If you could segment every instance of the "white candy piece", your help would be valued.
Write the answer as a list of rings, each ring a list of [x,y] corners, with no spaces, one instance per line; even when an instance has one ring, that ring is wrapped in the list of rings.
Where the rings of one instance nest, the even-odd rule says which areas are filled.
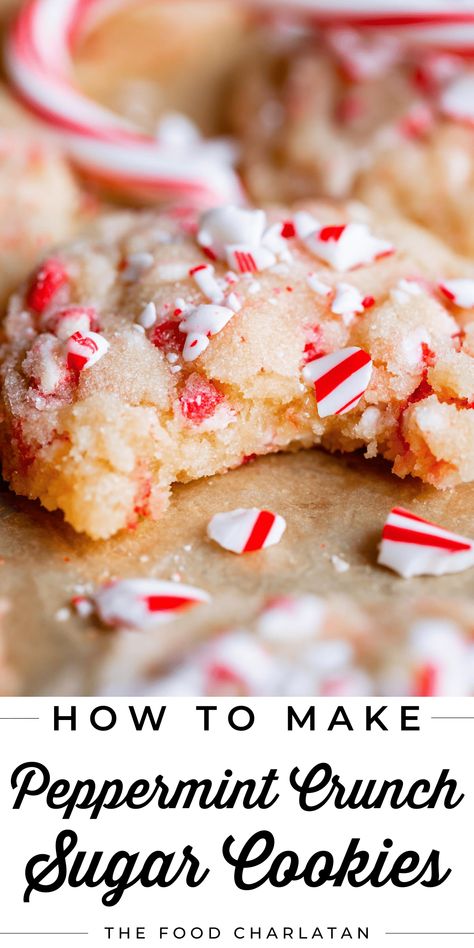
[[[203,294],[213,303],[218,304],[222,302],[224,298],[224,293],[216,280],[214,267],[210,264],[204,264],[204,265],[191,269],[190,274]]]
[[[214,694],[217,690],[217,686],[233,685],[248,695],[269,695],[278,693],[281,680],[281,668],[279,660],[265,649],[254,636],[243,630],[235,630],[213,641],[203,650],[199,659],[205,682],[204,694],[212,695],[214,686]]]
[[[283,644],[300,643],[314,638],[319,634],[327,612],[327,607],[324,601],[318,597],[309,594],[307,595],[289,595],[280,597],[268,602],[262,611],[257,621],[257,631],[261,638],[270,643]]]
[[[299,211],[294,214],[293,221],[296,233],[300,240],[304,240],[312,234],[319,230],[321,226],[320,222],[311,214],[305,211]]]
[[[439,101],[439,105],[442,112],[446,115],[455,120],[468,123],[469,124],[474,123],[474,76],[472,72],[467,72],[454,79],[442,92]]]
[[[331,310],[334,314],[342,316],[345,324],[348,325],[352,320],[356,314],[364,312],[363,296],[357,288],[350,284],[346,283],[338,283],[336,287],[335,295],[331,305]]]
[[[333,292],[333,288],[319,279],[319,278],[313,273],[308,275],[307,282],[310,288],[318,295],[323,297],[327,297]]]
[[[146,271],[150,269],[155,261],[152,254],[147,252],[133,253],[126,259],[126,264],[121,274],[123,281],[132,283],[138,281]]]
[[[268,511],[256,508],[244,509],[240,508],[229,512],[216,514],[208,524],[207,533],[210,539],[218,543],[221,547],[234,553],[239,554],[261,550],[278,543],[282,537],[286,527],[286,522],[282,516]]]
[[[125,579],[103,587],[93,597],[96,610],[102,622],[107,626],[137,629],[145,629],[171,620],[178,614],[194,606],[211,601],[209,595],[201,589],[179,583],[150,578]]]
[[[410,663],[415,669],[415,691],[420,692],[422,678],[426,696],[463,696],[471,694],[473,683],[470,656],[471,646],[455,623],[444,619],[431,618],[419,620],[412,625],[409,631],[409,643],[408,647]]]
[[[442,293],[457,306],[461,308],[467,308],[469,309],[474,307],[474,280],[466,278],[446,280],[438,285]]]
[[[151,328],[156,322],[157,316],[156,307],[153,302],[148,302],[145,306],[137,318],[137,322],[143,329],[147,330]]]
[[[226,259],[227,247],[231,245],[249,245],[255,247],[261,243],[266,224],[266,215],[264,211],[259,209],[253,210],[240,208],[233,205],[226,205],[207,212],[201,218],[197,239],[200,246],[210,250],[220,259]]]
[[[305,238],[306,247],[319,258],[323,260],[338,271],[347,271],[363,265],[367,265],[382,257],[393,253],[394,249],[391,244],[372,235],[367,225],[363,223],[352,222],[345,225],[325,226],[312,233]]]
[[[405,578],[423,575],[440,575],[459,572],[474,566],[474,541],[443,529],[421,518],[402,508],[393,508],[388,517],[383,530],[378,559],[378,564],[386,566]]]
[[[411,301],[413,297],[422,295],[423,291],[419,284],[414,280],[409,280],[401,278],[396,285],[396,286],[391,289],[390,294],[391,298],[398,303],[405,304]]]
[[[275,254],[263,245],[239,244],[226,246],[226,258],[229,265],[239,273],[253,273],[267,269],[275,265],[276,261]]]
[[[49,316],[49,321],[54,324],[54,332],[58,339],[65,341],[77,332],[84,334],[89,333],[91,324],[90,312],[86,309],[79,307],[69,307],[54,314],[52,318]]]
[[[187,335],[183,351],[183,359],[187,362],[193,361],[209,346],[209,336],[213,336],[223,329],[234,315],[234,310],[226,307],[210,304],[202,304],[185,315],[179,326],[180,331]]]

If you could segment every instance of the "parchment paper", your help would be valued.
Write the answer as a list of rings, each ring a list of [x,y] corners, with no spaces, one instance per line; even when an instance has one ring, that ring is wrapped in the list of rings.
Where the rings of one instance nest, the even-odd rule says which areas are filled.
[[[385,464],[354,457],[330,456],[318,450],[260,459],[238,470],[175,489],[171,508],[158,523],[143,523],[136,529],[106,542],[95,543],[69,529],[59,514],[48,514],[37,504],[14,496],[4,487],[0,495],[0,594],[10,600],[10,610],[4,619],[6,650],[20,675],[16,690],[30,694],[94,694],[116,634],[99,628],[93,619],[81,620],[75,614],[61,622],[57,616],[82,584],[97,584],[111,578],[146,575],[180,579],[205,589],[214,597],[212,603],[150,633],[136,632],[131,656],[138,668],[145,654],[158,665],[182,653],[191,643],[219,629],[244,623],[267,595],[293,591],[348,595],[360,602],[386,598],[387,610],[398,608],[400,601],[415,596],[472,597],[473,571],[444,577],[404,580],[376,565],[377,544],[387,512],[396,503],[465,535],[473,535],[474,484],[442,493],[409,479],[403,482],[393,477]],[[242,558],[223,551],[206,539],[206,525],[212,514],[243,505],[273,508],[287,519],[288,529],[279,546]],[[329,557],[339,554],[351,565],[346,573],[337,573]]]

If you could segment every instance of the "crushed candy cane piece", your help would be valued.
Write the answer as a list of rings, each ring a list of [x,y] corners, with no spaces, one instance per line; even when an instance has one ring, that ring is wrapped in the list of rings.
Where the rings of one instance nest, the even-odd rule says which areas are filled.
[[[192,276],[197,285],[204,295],[213,303],[218,304],[222,302],[224,298],[224,294],[217,281],[214,274],[214,267],[210,264],[202,264],[192,268],[189,272],[189,275]]]
[[[59,340],[48,334],[41,334],[35,340],[23,363],[23,369],[25,373],[34,383],[41,395],[46,396],[54,394],[66,378],[66,371],[64,360],[63,347]]]
[[[200,246],[211,251],[214,256],[221,259],[226,259],[227,247],[231,245],[248,245],[252,247],[258,247],[262,239],[266,224],[266,215],[264,211],[259,209],[254,210],[240,208],[233,205],[226,205],[207,212],[201,217],[197,240]]]
[[[132,283],[136,282],[142,277],[145,272],[151,268],[154,262],[153,254],[146,252],[140,252],[129,255],[126,260],[123,268],[121,274],[123,281]]]
[[[48,327],[54,332],[59,340],[66,341],[76,332],[87,334],[95,324],[97,319],[96,309],[77,306],[70,306],[56,311],[48,320]]]
[[[165,320],[165,321],[153,327],[150,337],[150,340],[153,345],[165,353],[181,353],[186,340],[186,334],[180,331],[178,322],[174,320]]]
[[[369,385],[372,373],[372,361],[365,351],[357,347],[349,347],[318,358],[308,363],[303,370],[303,377],[309,384],[314,384],[318,413],[321,418],[337,414],[344,414],[356,407]]]
[[[336,554],[331,556],[331,562],[336,572],[341,574],[346,572],[350,570],[350,564],[343,558]]]
[[[89,597],[82,595],[77,595],[71,600],[71,604],[80,618],[87,618],[92,615],[94,610],[94,606],[92,601]]]
[[[215,387],[212,382],[196,373],[192,373],[187,379],[179,396],[180,405],[183,416],[190,422],[194,424],[200,425],[208,419],[213,416],[217,408],[222,405],[225,400],[225,396]]]
[[[121,580],[104,586],[96,592],[93,598],[94,604],[99,617],[104,624],[111,627],[119,627],[135,629],[144,629],[170,620],[181,613],[193,607],[210,601],[209,595],[201,589],[174,582],[151,578],[137,578]]]
[[[404,508],[395,507],[391,511],[383,529],[378,559],[378,564],[386,566],[406,578],[422,575],[441,575],[462,571],[474,565],[474,541],[446,530],[413,514]]]
[[[154,326],[156,322],[157,317],[156,308],[155,304],[151,301],[145,305],[137,318],[137,322],[143,329],[147,330]]]
[[[326,38],[330,48],[339,58],[341,64],[349,78],[353,81],[361,81],[369,79],[379,79],[388,73],[389,69],[401,58],[402,46],[398,37],[387,30],[373,31],[365,35],[358,30],[347,27],[329,29]]]
[[[235,313],[239,312],[242,308],[242,303],[237,293],[232,292],[225,297],[225,302],[228,307],[232,309]]]
[[[341,315],[345,324],[348,325],[357,313],[363,313],[365,308],[363,296],[357,288],[350,284],[346,283],[338,283],[336,287],[334,298],[331,304],[331,312],[337,315]]]
[[[208,524],[207,535],[226,550],[239,554],[261,550],[278,543],[283,535],[287,525],[284,518],[269,511],[256,508],[239,509],[215,515]]]
[[[307,276],[307,282],[310,288],[317,294],[321,296],[325,297],[329,296],[332,292],[332,287],[319,279],[316,274],[312,273]]]
[[[42,314],[52,302],[59,290],[69,282],[69,276],[62,262],[56,258],[51,258],[43,263],[36,273],[27,295],[27,305],[37,313]]]
[[[467,278],[458,279],[446,280],[439,284],[439,289],[443,295],[457,306],[461,308],[474,308],[474,280]]]
[[[409,629],[408,646],[408,654],[411,667],[411,693],[418,697],[447,696],[462,696],[470,693],[472,688],[472,670],[470,666],[470,645],[454,622],[437,618],[417,620]]]
[[[474,76],[472,72],[468,72],[462,74],[454,79],[441,93],[439,101],[441,112],[456,121],[464,122],[469,124],[474,123]]]
[[[432,130],[435,120],[435,116],[433,110],[427,103],[421,102],[417,102],[412,105],[404,116],[400,120],[398,124],[398,129],[403,136],[409,139],[415,139],[425,136]]]
[[[390,295],[393,300],[399,303],[405,304],[411,301],[414,296],[419,296],[423,294],[423,290],[417,281],[401,278],[396,285],[390,291]]]
[[[300,211],[295,213],[293,221],[297,237],[301,240],[305,240],[309,235],[314,233],[320,229],[321,225],[319,221],[310,213],[305,211]]]
[[[77,331],[66,341],[67,366],[71,371],[79,372],[90,368],[95,364],[106,354],[110,347],[109,342],[101,335],[94,332],[90,332],[84,335]]]
[[[391,244],[372,235],[367,225],[363,223],[353,222],[343,225],[325,226],[309,234],[304,240],[309,250],[336,270],[343,271],[370,264],[377,260],[394,253],[394,248]]]
[[[285,238],[282,233],[282,222],[269,226],[265,231],[262,237],[262,246],[274,253],[275,257],[282,261],[291,261],[292,257],[291,253],[288,247],[288,238]]]
[[[273,251],[261,245],[240,244],[238,245],[228,245],[226,253],[228,264],[239,273],[254,273],[272,267],[276,262],[276,258]]]
[[[299,643],[317,636],[320,631],[327,612],[327,606],[323,600],[311,594],[305,595],[289,595],[277,597],[266,603],[257,621],[257,633],[266,641],[272,643]]]
[[[245,630],[236,630],[219,637],[204,648],[198,658],[204,677],[203,694],[209,695],[226,693],[254,695],[270,695],[278,692],[281,675],[280,663],[255,637]]]
[[[179,324],[179,331],[186,334],[186,338],[183,350],[183,359],[187,362],[193,361],[209,346],[209,337],[215,335],[223,329],[235,314],[231,308],[212,304],[202,304],[187,313]]]

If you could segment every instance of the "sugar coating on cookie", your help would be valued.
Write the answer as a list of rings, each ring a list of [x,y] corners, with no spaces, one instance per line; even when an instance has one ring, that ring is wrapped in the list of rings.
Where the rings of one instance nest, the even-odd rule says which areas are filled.
[[[474,312],[448,297],[439,287],[474,278],[474,268],[420,228],[397,220],[378,219],[361,206],[336,207],[324,202],[293,209],[249,210],[220,208],[197,221],[151,212],[125,212],[102,217],[91,235],[62,248],[44,261],[10,303],[3,331],[1,437],[4,475],[16,492],[38,499],[50,510],[60,509],[75,529],[103,539],[147,516],[156,520],[168,504],[171,485],[238,467],[251,456],[320,445],[332,451],[364,450],[369,457],[379,454],[391,461],[398,476],[413,475],[440,488],[474,480]],[[322,256],[320,245],[355,235],[355,244],[343,258]],[[228,265],[238,246],[247,256],[248,268],[238,272]],[[211,281],[195,280],[212,259]]]
[[[463,253],[474,252],[474,156],[473,106],[474,72],[468,58],[433,49],[411,49],[389,31],[330,28],[306,37],[285,36],[274,27],[271,35],[265,34],[260,51],[236,77],[229,110],[234,130],[242,144],[244,179],[255,201],[293,200],[320,195],[340,199],[355,196],[374,205],[379,211],[400,212],[433,230]]]

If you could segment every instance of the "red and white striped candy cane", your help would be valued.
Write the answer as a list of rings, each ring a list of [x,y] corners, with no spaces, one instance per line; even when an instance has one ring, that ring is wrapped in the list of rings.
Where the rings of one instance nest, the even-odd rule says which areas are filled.
[[[278,13],[289,14],[293,17],[300,17],[309,25],[322,26],[335,26],[339,25],[378,29],[388,27],[409,41],[417,44],[452,50],[461,54],[474,55],[474,11],[470,0],[457,0],[453,2],[446,0],[419,0],[415,4],[409,0],[392,0],[382,3],[378,0],[292,0],[259,0],[259,5],[270,10],[272,14]]]
[[[133,3],[138,0],[28,0],[16,19],[7,44],[6,63],[9,76],[17,92],[28,108],[52,129],[61,135],[68,151],[77,164],[97,179],[128,192],[168,200],[177,198],[199,206],[214,206],[227,201],[242,201],[242,191],[237,177],[230,164],[208,144],[190,149],[188,154],[166,145],[85,96],[73,82],[71,55],[77,38],[93,23],[114,10]]]

